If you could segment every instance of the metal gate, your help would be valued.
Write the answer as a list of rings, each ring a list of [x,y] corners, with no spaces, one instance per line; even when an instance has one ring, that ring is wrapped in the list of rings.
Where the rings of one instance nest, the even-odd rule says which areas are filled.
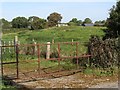
[[[80,43],[78,42],[59,42],[61,43],[56,43],[38,44],[22,44],[18,45],[17,42],[15,45],[7,46],[1,46],[2,59],[1,60],[2,74],[4,77],[7,72],[7,76],[11,78],[15,77],[24,80],[28,80],[33,79],[35,80],[40,78],[44,78],[59,77],[65,75],[72,74],[80,71],[80,65],[83,60],[83,58],[89,62],[89,58],[91,55],[81,53]],[[5,59],[6,55],[3,51],[5,48],[9,51],[10,47],[12,50],[10,50],[14,52],[10,54],[12,54],[11,57],[6,57],[9,59],[8,61]],[[11,68],[8,68],[9,65],[11,65]],[[6,64],[6,68],[5,66]],[[8,73],[9,72],[11,73]]]
[[[17,48],[18,50],[18,45],[9,45],[3,46],[2,44],[1,49],[1,71],[2,77],[3,77],[7,76],[5,72],[7,72],[8,73],[9,71],[9,76],[11,76],[11,73],[12,75],[14,71],[14,78],[18,78],[19,73],[18,70],[18,54],[17,50],[18,52]],[[14,68],[12,73],[12,70],[11,68],[10,68],[6,70],[6,69],[3,68],[11,66],[14,65],[15,65],[16,69],[15,67],[15,71]]]

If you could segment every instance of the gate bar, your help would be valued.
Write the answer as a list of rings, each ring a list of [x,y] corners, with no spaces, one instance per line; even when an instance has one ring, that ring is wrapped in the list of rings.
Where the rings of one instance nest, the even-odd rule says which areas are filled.
[[[1,52],[1,75],[3,81],[3,64],[2,53],[2,46],[0,47],[1,51],[0,54]]]
[[[40,45],[38,43],[37,48],[38,60],[38,72],[40,76]]]
[[[18,60],[18,44],[16,44],[16,66],[17,74],[17,78],[19,78],[19,71],[18,68],[19,70],[18,65],[19,61]]]

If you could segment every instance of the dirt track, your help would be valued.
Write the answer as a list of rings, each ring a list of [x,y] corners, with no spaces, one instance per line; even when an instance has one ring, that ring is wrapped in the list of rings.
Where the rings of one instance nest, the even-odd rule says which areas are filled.
[[[34,90],[38,89],[39,88],[118,88],[118,80],[117,76],[113,75],[115,76],[104,76],[100,77],[102,76],[87,75],[80,73],[76,73],[76,74],[68,76],[64,76],[59,78],[43,79],[36,81],[32,81],[28,82],[16,83],[18,84],[26,87],[27,88]],[[16,82],[18,81],[13,81]]]

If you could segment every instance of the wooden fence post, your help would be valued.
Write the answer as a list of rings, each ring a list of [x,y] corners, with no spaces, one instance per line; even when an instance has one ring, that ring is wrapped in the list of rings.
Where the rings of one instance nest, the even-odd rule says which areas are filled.
[[[46,55],[46,59],[49,59],[50,57],[50,42],[47,42],[47,48]]]
[[[9,49],[9,53],[11,53],[11,47],[9,47]],[[9,46],[11,45],[11,44],[10,40],[8,43]]]
[[[54,44],[54,39],[52,39],[52,44]]]
[[[15,45],[16,57],[16,66],[17,78],[19,78],[19,76],[18,65],[19,61],[18,63],[18,36],[15,36]]]
[[[73,44],[73,38],[72,40],[72,46]]]
[[[37,50],[37,44],[33,38],[34,47],[33,50],[34,52],[34,56],[36,54]]]

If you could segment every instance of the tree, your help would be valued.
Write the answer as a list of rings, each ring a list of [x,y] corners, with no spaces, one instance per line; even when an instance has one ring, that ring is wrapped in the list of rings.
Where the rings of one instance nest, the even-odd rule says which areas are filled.
[[[46,20],[44,19],[42,19],[36,16],[31,16],[31,18],[30,16],[28,20],[29,24],[29,28],[33,30],[37,29],[41,29],[45,28],[46,22]]]
[[[82,20],[77,20],[77,18],[73,18],[70,22],[69,20],[69,25],[74,25],[78,26],[82,24]]]
[[[104,20],[98,20],[100,21],[95,21],[94,26],[106,26],[106,21]]]
[[[51,14],[47,17],[48,23],[49,28],[50,27],[58,25],[58,22],[59,24],[62,18],[61,14],[55,12]]]
[[[1,20],[0,24],[2,28],[3,29],[7,29],[11,28],[11,23],[6,20],[4,18],[0,19],[0,22]]]
[[[114,6],[110,9],[109,18],[107,20],[108,33],[108,37],[113,38],[115,38],[119,36],[120,34],[120,29],[119,31],[120,27],[120,2],[119,0],[116,4],[116,6]]]
[[[83,24],[88,24],[92,23],[92,20],[89,18],[85,18],[85,21],[84,19]]]
[[[28,26],[28,20],[24,17],[17,17],[13,19],[12,22],[12,27],[15,28],[27,28]]]

